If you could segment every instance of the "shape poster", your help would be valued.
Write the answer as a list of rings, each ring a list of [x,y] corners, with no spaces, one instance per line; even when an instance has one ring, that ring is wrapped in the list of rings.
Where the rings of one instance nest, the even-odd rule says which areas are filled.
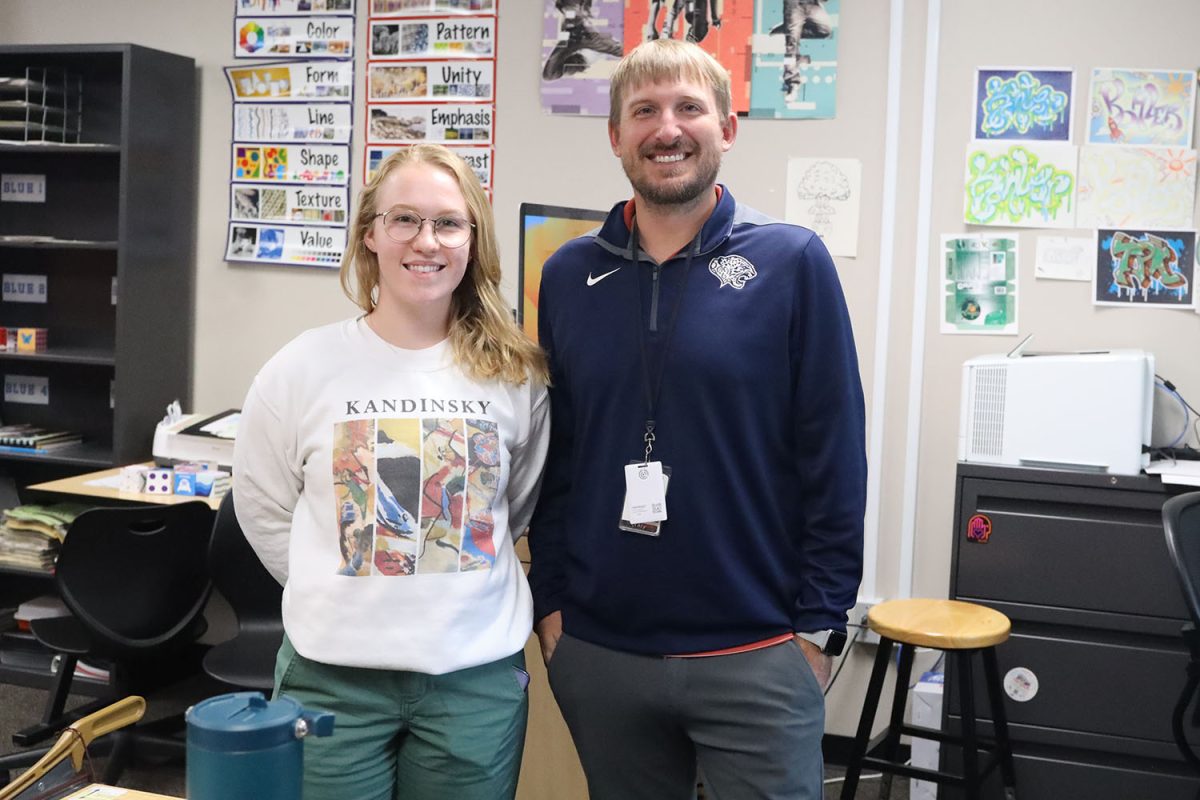
[[[334,227],[321,228],[230,222],[227,243],[226,260],[247,261],[322,267],[335,269],[339,266],[346,243],[346,229]]]
[[[370,3],[370,15],[398,17],[460,14],[471,15],[496,14],[496,0],[364,0]]]
[[[975,142],[968,149],[966,160],[964,221],[970,224],[1014,227],[1074,228],[1075,218],[1074,200],[1076,184],[1077,152],[1075,147],[1067,144],[1031,142],[1023,143]]]
[[[397,63],[389,62],[373,62],[368,65],[368,101],[375,102],[432,101],[449,101],[468,100],[489,101],[494,98],[495,60],[467,61],[442,60]]]
[[[234,107],[234,139],[243,142],[281,142],[322,141],[332,143],[349,143],[352,129],[351,106],[345,103],[323,104],[270,104],[236,103]]]
[[[237,0],[236,11],[238,15],[259,16],[322,14],[354,14],[354,0]]]
[[[353,62],[288,62],[224,68],[235,101],[282,102],[301,100],[351,100],[353,84]]]
[[[337,17],[303,17],[263,16],[259,17],[237,17],[235,23],[234,57],[239,58],[270,58],[289,57],[345,59],[353,56],[354,20],[353,16]]]
[[[1031,68],[978,68],[975,77],[974,140],[1032,140],[1070,142],[1072,138],[1072,114],[1074,90],[1074,71],[1069,69]]]
[[[349,146],[339,145],[247,145],[235,143],[233,147],[232,180],[242,182],[299,183],[347,185],[349,178]]]
[[[370,106],[367,138],[371,144],[384,143],[409,144],[425,142],[440,143],[491,143],[494,118],[494,106],[485,104],[393,104]]]
[[[806,226],[818,234],[831,254],[837,256],[856,257],[857,253],[861,183],[861,161],[854,159],[790,158],[788,162],[786,190],[785,221]]]
[[[316,186],[276,186],[257,184],[236,183],[231,185],[231,218],[235,221],[246,222],[295,223],[310,225],[347,225],[349,210],[349,191],[347,187]]]
[[[1017,334],[1017,239],[1013,237],[942,235],[942,268],[944,309],[940,327],[942,333],[963,334]]]
[[[1097,68],[1092,71],[1087,137],[1086,144],[1157,145],[1183,147],[1191,147],[1197,79],[1195,70],[1140,70],[1113,68]]]
[[[626,0],[623,21],[623,45],[626,53],[644,41],[661,37],[687,40],[695,43],[715,57],[730,73],[733,112],[747,112],[750,107],[750,77],[748,71],[755,2],[750,0]]]
[[[1183,148],[1093,146],[1081,147],[1078,180],[1078,227],[1107,228],[1130,226],[1169,230],[1191,227],[1195,204],[1197,151]]]
[[[589,3],[560,3],[565,7],[560,12],[557,0],[544,0],[542,31],[542,64],[541,97],[543,110],[552,114],[607,116],[609,109],[609,78],[623,52],[624,0],[593,0]]]
[[[447,145],[468,164],[476,174],[485,190],[492,189],[493,165],[493,152],[490,146],[465,146],[464,145]],[[366,149],[364,172],[364,181],[369,182],[384,159],[404,146],[387,146],[369,145]]]
[[[753,5],[755,17],[753,32],[749,113],[751,117],[828,119],[835,117],[836,105],[840,0],[827,0],[823,2],[805,2],[801,0],[761,0]]]
[[[1097,229],[1093,286],[1093,300],[1096,305],[1166,309],[1197,309],[1194,286],[1196,257],[1196,230],[1151,230],[1124,228],[1124,229]]]
[[[369,33],[370,55],[371,59],[454,58],[489,58],[495,56],[495,17],[452,17],[444,19],[417,19],[409,21],[395,19],[371,20]]]

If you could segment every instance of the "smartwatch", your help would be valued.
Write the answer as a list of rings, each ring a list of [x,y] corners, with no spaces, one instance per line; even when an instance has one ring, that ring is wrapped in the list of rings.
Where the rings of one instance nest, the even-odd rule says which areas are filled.
[[[847,640],[846,632],[830,629],[820,631],[814,632],[797,632],[795,635],[812,643],[818,647],[823,654],[833,656],[841,655]]]

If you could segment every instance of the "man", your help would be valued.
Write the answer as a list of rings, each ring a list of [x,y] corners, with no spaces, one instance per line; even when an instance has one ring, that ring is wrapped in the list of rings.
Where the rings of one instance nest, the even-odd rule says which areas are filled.
[[[556,0],[556,9],[563,17],[558,41],[547,58],[543,68],[543,79],[549,81],[586,70],[591,65],[583,51],[589,50],[601,54],[620,57],[624,48],[614,38],[593,28],[592,0]]]
[[[539,304],[539,336],[552,365],[552,438],[545,482],[530,534],[536,626],[553,691],[573,736],[594,800],[683,800],[693,796],[698,765],[714,798],[821,798],[824,684],[845,636],[846,610],[854,604],[861,573],[865,478],[863,398],[849,319],[832,260],[810,230],[777,222],[739,204],[715,176],[737,133],[727,72],[696,45],[663,38],[643,43],[621,61],[611,80],[610,143],[633,187],[633,200],[616,205],[601,228],[564,246],[545,264]]]

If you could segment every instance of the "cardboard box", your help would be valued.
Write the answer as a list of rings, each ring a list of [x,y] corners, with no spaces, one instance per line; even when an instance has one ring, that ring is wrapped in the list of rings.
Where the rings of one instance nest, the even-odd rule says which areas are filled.
[[[912,725],[939,730],[941,726],[944,674],[940,672],[926,672],[911,691],[910,704]],[[911,741],[911,766],[938,770],[939,751],[940,745],[935,741],[913,737]],[[936,800],[938,792],[938,784],[928,781],[910,779],[910,800]]]

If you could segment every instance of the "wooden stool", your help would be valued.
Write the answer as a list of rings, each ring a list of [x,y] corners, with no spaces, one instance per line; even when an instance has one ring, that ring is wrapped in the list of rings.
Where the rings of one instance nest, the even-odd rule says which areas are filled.
[[[972,603],[938,599],[902,599],[875,604],[868,613],[868,626],[881,637],[841,795],[842,800],[853,798],[864,766],[884,771],[879,798],[885,800],[890,796],[892,774],[963,787],[966,799],[979,798],[980,781],[998,764],[1001,770],[1006,798],[1015,799],[1015,776],[994,646],[1008,640],[1011,624],[1003,613]],[[921,646],[952,652],[959,674],[962,736],[903,723],[915,647]],[[962,748],[963,775],[906,765],[896,761],[901,733]],[[867,756],[869,742],[894,642],[900,645],[896,683],[890,722],[879,741],[879,757]],[[981,744],[977,738],[971,657],[977,653],[982,657],[995,732],[995,743]],[[984,770],[979,770],[979,749],[994,751]]]

